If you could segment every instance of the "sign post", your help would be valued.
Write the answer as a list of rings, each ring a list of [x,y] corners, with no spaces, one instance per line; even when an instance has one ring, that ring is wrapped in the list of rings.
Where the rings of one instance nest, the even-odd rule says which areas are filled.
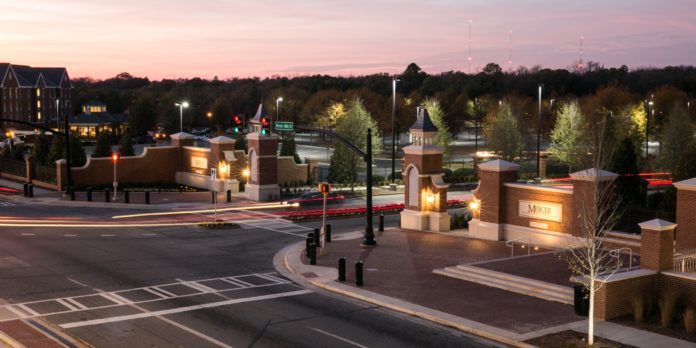
[[[322,222],[322,226],[320,240],[320,244],[322,251],[325,245],[326,231],[326,216],[327,202],[327,198],[330,192],[330,186],[327,182],[323,182],[318,185],[319,190],[323,196],[323,205]]]
[[[113,170],[113,196],[112,200],[115,201],[117,200],[117,189],[118,185],[117,176],[117,165],[120,158],[120,154],[118,152],[114,152],[113,154],[112,152]]]
[[[214,222],[217,222],[217,197],[216,184],[217,172],[216,168],[211,168],[210,174],[211,176],[211,190],[213,194],[214,212]]]

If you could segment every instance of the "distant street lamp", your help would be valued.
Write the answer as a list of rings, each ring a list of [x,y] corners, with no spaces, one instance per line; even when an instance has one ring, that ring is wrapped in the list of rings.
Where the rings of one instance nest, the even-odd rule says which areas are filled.
[[[179,107],[180,111],[180,132],[183,132],[183,108],[187,108],[189,107],[189,103],[185,101],[181,103],[175,103],[175,106]]]
[[[652,100],[648,101],[647,98],[644,102],[644,106],[646,115],[646,132],[645,151],[645,155],[646,161],[647,163],[648,155],[649,140],[650,120],[650,113],[653,112],[654,114],[654,108],[653,110],[654,103]]]
[[[280,104],[283,100],[283,98],[282,97],[278,97],[276,100],[276,122],[279,121],[279,108]]]
[[[394,77],[392,80],[392,116],[391,120],[392,136],[392,151],[391,174],[391,183],[395,185],[395,167],[396,145],[395,120],[396,98],[396,86],[398,81],[401,81]],[[392,187],[395,191],[396,187],[392,185]]]
[[[474,174],[477,175],[477,171],[478,151],[478,140],[479,118],[479,99],[475,97],[475,149],[473,163]]]
[[[537,167],[537,173],[536,177],[540,179],[540,142],[541,136],[540,138],[541,118],[541,105],[542,91],[543,85],[539,85],[538,88],[538,109],[537,132],[537,159],[536,163]]]

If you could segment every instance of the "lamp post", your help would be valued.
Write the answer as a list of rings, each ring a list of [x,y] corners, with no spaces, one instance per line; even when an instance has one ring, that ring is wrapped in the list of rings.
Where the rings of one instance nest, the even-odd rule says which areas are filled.
[[[475,150],[474,154],[473,163],[474,175],[478,176],[477,175],[477,171],[478,151],[478,140],[479,118],[479,99],[475,97]]]
[[[646,115],[646,132],[645,151],[645,155],[646,161],[647,163],[648,155],[649,140],[650,120],[650,112],[653,111],[653,106],[654,104],[652,100],[648,101],[647,98],[644,102],[644,106]]]
[[[538,109],[537,132],[537,159],[536,163],[537,169],[537,178],[540,178],[540,139],[541,117],[541,105],[542,91],[543,85],[539,85],[538,88]]]
[[[396,86],[398,81],[401,81],[394,77],[392,80],[392,116],[391,120],[392,136],[392,150],[391,173],[391,183],[395,184],[395,167],[396,145],[395,123],[396,93]],[[396,186],[391,184],[391,188],[396,191]]]
[[[175,106],[179,107],[180,111],[180,132],[183,132],[183,109],[189,107],[189,103],[185,101],[180,103],[175,103]]]
[[[60,130],[60,98],[56,98],[55,100],[56,102],[56,128]]]
[[[283,97],[278,97],[276,100],[276,122],[279,121],[279,108],[280,104],[283,100]]]

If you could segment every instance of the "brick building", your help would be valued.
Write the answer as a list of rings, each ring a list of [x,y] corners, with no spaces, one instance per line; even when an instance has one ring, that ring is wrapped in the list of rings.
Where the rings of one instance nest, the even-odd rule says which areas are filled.
[[[66,113],[70,114],[72,109],[71,100],[72,96],[71,91],[72,85],[66,68],[40,67],[32,67],[7,63],[0,63],[0,118],[36,123],[53,128],[57,128],[61,119]],[[18,124],[11,124],[7,123],[0,126],[19,129],[30,129],[30,127]]]

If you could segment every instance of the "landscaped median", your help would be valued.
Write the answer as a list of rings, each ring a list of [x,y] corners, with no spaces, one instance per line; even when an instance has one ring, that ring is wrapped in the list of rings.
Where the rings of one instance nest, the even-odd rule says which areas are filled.
[[[322,218],[323,210],[319,209],[317,210],[311,210],[288,212],[281,212],[275,214],[293,221],[298,221]],[[366,214],[366,207],[353,207],[351,208],[335,208],[326,210],[327,217],[345,217]],[[373,206],[372,211],[374,213],[391,214],[401,212],[404,208],[404,203],[400,203],[396,204],[389,204],[377,206]],[[466,207],[468,203],[463,200],[447,200],[448,209],[453,209]]]

